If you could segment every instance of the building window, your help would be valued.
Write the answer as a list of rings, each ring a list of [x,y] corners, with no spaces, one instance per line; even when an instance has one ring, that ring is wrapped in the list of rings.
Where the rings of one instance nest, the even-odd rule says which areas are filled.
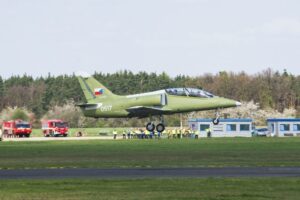
[[[300,124],[294,124],[293,127],[293,131],[300,131]]]
[[[288,124],[280,124],[280,131],[290,131],[290,125]]]
[[[196,129],[196,125],[195,124],[191,124],[191,129],[194,130]]]
[[[200,131],[207,131],[205,130],[210,128],[210,125],[208,124],[201,124],[200,127]]]
[[[250,125],[248,124],[241,124],[240,127],[240,131],[249,131],[250,129]]]
[[[236,131],[236,124],[227,124],[226,129],[228,131]]]

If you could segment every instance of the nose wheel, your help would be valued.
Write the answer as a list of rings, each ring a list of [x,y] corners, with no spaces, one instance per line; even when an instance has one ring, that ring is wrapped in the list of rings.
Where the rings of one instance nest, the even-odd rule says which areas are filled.
[[[214,118],[212,121],[214,125],[218,125],[219,123],[219,119],[218,118]]]

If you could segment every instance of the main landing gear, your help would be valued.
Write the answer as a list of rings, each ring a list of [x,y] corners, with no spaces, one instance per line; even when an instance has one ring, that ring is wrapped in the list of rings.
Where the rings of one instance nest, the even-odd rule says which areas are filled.
[[[156,126],[156,131],[161,133],[165,130],[165,126],[163,121],[164,121],[162,116],[160,116],[160,120],[161,122],[155,126],[156,125],[152,122],[147,123],[146,128],[148,131],[153,132],[155,129]],[[150,121],[152,121],[151,119]]]
[[[148,124],[147,122],[146,128],[148,131],[153,132],[155,129],[155,124],[153,122],[149,122]],[[156,131],[158,132],[162,132],[166,129],[165,128],[164,124],[160,123],[156,125]]]

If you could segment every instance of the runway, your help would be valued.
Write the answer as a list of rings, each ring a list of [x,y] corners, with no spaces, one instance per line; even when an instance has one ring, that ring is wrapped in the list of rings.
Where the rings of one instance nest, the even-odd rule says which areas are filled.
[[[173,168],[141,169],[72,169],[36,169],[4,170],[0,170],[0,179],[51,179],[74,178],[104,178],[102,179],[111,178],[180,178],[191,177],[195,178],[208,177],[300,177],[300,167],[226,167],[224,168]]]

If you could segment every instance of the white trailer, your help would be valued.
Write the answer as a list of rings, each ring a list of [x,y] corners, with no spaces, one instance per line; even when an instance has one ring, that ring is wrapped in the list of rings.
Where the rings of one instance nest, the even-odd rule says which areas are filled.
[[[211,137],[251,137],[252,135],[251,130],[252,132],[252,119],[246,118],[234,118],[220,119],[219,125],[215,125],[212,123],[212,119],[204,118],[194,118],[188,120],[189,125],[190,129],[191,129],[195,131],[197,130],[201,132],[200,133],[199,137],[207,137],[207,129],[211,129]]]

